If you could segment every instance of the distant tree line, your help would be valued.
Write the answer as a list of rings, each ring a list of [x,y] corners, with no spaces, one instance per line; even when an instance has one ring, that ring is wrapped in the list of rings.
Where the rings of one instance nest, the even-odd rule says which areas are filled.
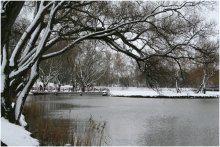
[[[50,82],[57,84],[66,85],[72,85],[74,92],[77,88],[84,91],[88,88],[96,86],[105,86],[112,87],[110,86],[129,87],[146,87],[159,88],[164,87],[175,88],[180,87],[184,88],[188,87],[197,89],[201,91],[201,86],[206,79],[206,85],[213,86],[218,86],[219,82],[219,77],[218,62],[217,55],[215,60],[207,65],[196,63],[198,64],[186,64],[186,66],[183,65],[181,71],[176,69],[171,62],[163,63],[158,59],[152,61],[153,68],[150,73],[146,72],[142,72],[139,68],[137,64],[133,59],[126,56],[120,53],[103,47],[104,46],[97,42],[84,42],[83,44],[77,47],[77,49],[72,50],[58,57],[46,60],[40,65],[40,80],[46,85]]]

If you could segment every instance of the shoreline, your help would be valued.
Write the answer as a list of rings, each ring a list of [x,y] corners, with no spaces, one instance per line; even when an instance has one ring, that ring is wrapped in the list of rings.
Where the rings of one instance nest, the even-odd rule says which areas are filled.
[[[166,99],[217,99],[220,97],[218,96],[166,96],[162,95],[154,96],[150,96],[134,95],[127,96],[125,95],[111,95],[111,97],[121,97],[136,98],[151,98]]]
[[[47,92],[43,91],[33,92],[33,91],[29,94],[36,95],[52,95],[50,94],[55,95],[85,95],[83,94],[88,95],[101,95],[104,93],[102,92],[93,92],[95,91],[88,92],[90,91],[82,92],[61,92],[63,91],[59,92]]]
[[[108,94],[110,95],[106,95],[104,96],[115,97],[120,97],[137,98],[149,98],[166,99],[217,99],[220,97],[216,95],[215,96],[205,95],[202,96],[200,95],[195,96],[197,95],[192,96],[194,95],[169,95],[171,96],[165,95],[122,95],[112,94]],[[57,92],[59,93],[53,92],[40,92],[36,93],[29,94],[31,95],[49,95],[53,94],[54,95],[80,95],[80,92]],[[85,95],[83,94],[87,95],[96,95],[103,96],[101,92],[86,92],[84,93],[82,94]]]

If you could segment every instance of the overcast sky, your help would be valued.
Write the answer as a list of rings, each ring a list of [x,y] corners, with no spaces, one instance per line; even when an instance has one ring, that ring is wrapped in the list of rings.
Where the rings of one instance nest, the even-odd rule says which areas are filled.
[[[219,27],[219,4],[220,4],[218,0],[215,2],[217,2],[216,6],[215,4],[212,10],[207,10],[207,12],[203,11],[205,12],[201,12],[204,13],[202,14],[206,16],[207,20],[210,20],[208,21],[213,20],[218,24]]]

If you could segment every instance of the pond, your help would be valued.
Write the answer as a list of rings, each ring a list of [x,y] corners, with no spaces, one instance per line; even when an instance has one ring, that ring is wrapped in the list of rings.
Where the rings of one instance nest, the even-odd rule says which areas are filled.
[[[121,145],[151,145],[155,146],[166,145],[170,145],[183,146],[187,145],[194,146],[192,145],[204,146],[219,145],[219,99],[163,99],[115,97],[103,96],[94,96],[58,95],[43,95],[41,96],[29,96],[28,101],[33,100],[40,104],[43,108],[48,110],[48,114],[50,118],[71,119],[75,119],[83,121],[87,120],[92,116],[93,119],[97,121],[105,121],[107,124],[106,130],[108,138],[108,145],[120,146]]]

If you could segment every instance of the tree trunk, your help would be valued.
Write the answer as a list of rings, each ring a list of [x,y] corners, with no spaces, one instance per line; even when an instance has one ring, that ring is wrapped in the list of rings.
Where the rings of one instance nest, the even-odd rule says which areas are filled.
[[[61,88],[61,84],[58,84],[57,92],[58,91],[59,93],[61,89],[59,88]]]
[[[45,83],[43,83],[43,91],[47,90],[46,89],[47,84]]]
[[[176,92],[179,93],[181,92],[179,88],[178,79],[176,79]]]
[[[75,83],[73,81],[72,86],[72,92],[76,91],[75,90]]]
[[[8,121],[14,121],[10,119],[11,114],[9,114],[12,110],[12,105],[11,107],[12,101],[12,100],[10,96],[10,87],[9,82],[10,84],[9,75],[9,65],[8,54],[8,50],[6,46],[5,46],[0,50],[2,51],[1,58],[1,115],[6,118],[10,120]]]
[[[83,85],[81,89],[83,93],[84,91],[85,93],[85,86]]]
[[[34,65],[31,68],[31,72],[28,80],[21,92],[19,94],[16,100],[15,107],[14,106],[15,112],[14,110],[15,115],[15,119],[17,124],[19,124],[20,117],[25,103],[27,97],[33,85],[36,81],[38,77],[38,71],[39,65],[39,61],[36,61]]]
[[[23,6],[24,2],[24,1],[17,2],[11,1],[4,1],[2,3],[1,22],[1,116],[5,117],[7,119],[11,122],[15,122],[14,112],[12,106],[12,100],[16,97],[15,93],[12,93],[9,91],[14,90],[15,92],[15,89],[11,89],[10,84],[9,74],[10,72],[9,59],[8,55],[9,49],[9,38],[11,30],[12,27],[15,21]]]
[[[197,93],[201,92],[205,94],[206,92],[206,84],[209,78],[208,77],[206,70],[204,70],[204,73],[202,82],[197,92]]]

